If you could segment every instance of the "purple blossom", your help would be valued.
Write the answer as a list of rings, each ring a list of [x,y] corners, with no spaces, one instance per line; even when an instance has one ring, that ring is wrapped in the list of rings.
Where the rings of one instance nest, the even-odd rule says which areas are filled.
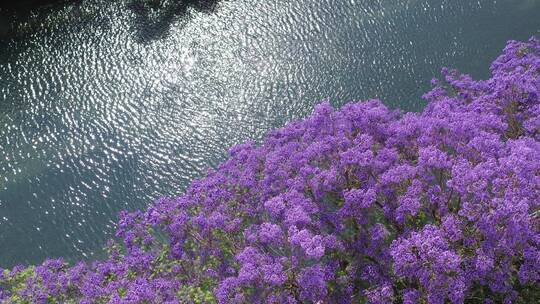
[[[259,145],[250,142],[230,148],[230,158],[192,184],[180,198],[160,198],[144,211],[121,212],[115,239],[107,245],[108,255],[103,260],[70,266],[61,259],[49,260],[35,267],[16,266],[9,271],[0,269],[0,302],[53,303],[362,303],[535,303],[540,301],[540,42],[532,37],[528,42],[509,41],[503,52],[491,65],[491,78],[480,82],[449,68],[442,68],[442,78],[432,80],[433,89],[423,96],[429,103],[421,113],[403,113],[389,109],[379,100],[350,103],[335,111],[328,101],[318,105],[311,116],[270,132]]]

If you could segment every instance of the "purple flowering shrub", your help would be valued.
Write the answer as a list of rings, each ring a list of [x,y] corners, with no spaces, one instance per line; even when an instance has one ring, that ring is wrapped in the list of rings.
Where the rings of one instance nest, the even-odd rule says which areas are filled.
[[[88,265],[83,262],[71,267],[61,260],[49,260],[39,266],[0,271],[0,299],[7,303],[391,303],[537,303],[540,296],[540,42],[532,37],[528,42],[511,41],[491,66],[492,78],[478,82],[454,70],[442,69],[443,79],[432,81],[434,88],[423,96],[429,103],[422,113],[406,113],[390,110],[377,100],[348,104],[335,111],[327,102],[317,106],[312,116],[271,132],[260,145],[250,142],[231,148],[229,159],[202,179],[194,181],[183,197],[159,199],[144,212],[122,213],[118,224],[117,241],[110,243],[108,259]]]

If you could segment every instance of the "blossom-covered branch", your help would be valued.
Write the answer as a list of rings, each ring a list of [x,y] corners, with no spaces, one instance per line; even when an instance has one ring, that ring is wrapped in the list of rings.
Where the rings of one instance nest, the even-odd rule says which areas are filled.
[[[418,303],[535,303],[540,301],[540,76],[540,42],[533,38],[526,42],[511,41],[491,67],[492,78],[478,82],[454,70],[442,69],[443,78],[432,80],[433,89],[423,96],[429,103],[422,113],[404,113],[389,109],[377,100],[347,104],[335,111],[327,102],[317,106],[312,116],[270,132],[259,145],[250,142],[231,148],[229,159],[202,179],[194,181],[182,197],[160,199],[143,212],[122,213],[118,224],[117,241],[111,243],[107,260],[69,266],[61,260],[48,260],[40,266],[0,271],[0,299],[7,303]]]

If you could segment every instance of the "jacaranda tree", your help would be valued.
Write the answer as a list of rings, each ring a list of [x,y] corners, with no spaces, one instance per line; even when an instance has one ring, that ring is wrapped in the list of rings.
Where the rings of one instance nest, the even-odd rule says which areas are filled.
[[[69,265],[62,260],[48,260],[36,267],[18,267],[0,272],[0,299],[7,303],[413,303],[540,303],[540,42],[532,37],[528,42],[511,41],[491,66],[491,79],[476,81],[454,70],[443,69],[441,79],[432,80],[433,89],[422,97],[429,102],[422,113],[405,113],[387,108],[378,100],[347,104],[335,111],[327,102],[317,106],[312,116],[270,132],[260,143],[250,142],[231,148],[228,160],[191,185],[182,197],[159,199],[146,210],[121,214],[115,241],[109,242],[107,260]]]

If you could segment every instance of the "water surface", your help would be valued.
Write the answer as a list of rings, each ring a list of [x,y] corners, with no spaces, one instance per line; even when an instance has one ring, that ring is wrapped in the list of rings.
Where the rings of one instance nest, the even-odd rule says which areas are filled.
[[[188,5],[168,2],[155,6],[135,1],[103,1],[82,1],[36,13],[49,17],[18,26],[20,31],[0,41],[0,267],[10,267],[18,263],[37,263],[46,257],[91,258],[97,256],[106,239],[112,236],[118,210],[143,208],[161,195],[180,195],[190,182],[224,159],[230,146],[248,139],[259,139],[269,130],[309,114],[316,103],[329,98],[336,107],[350,100],[382,98],[388,106],[417,111],[424,105],[419,96],[429,88],[429,81],[442,66],[456,67],[478,78],[488,77],[488,65],[500,52],[508,39],[525,39],[540,34],[540,0],[470,1],[274,0],[191,1]]]

